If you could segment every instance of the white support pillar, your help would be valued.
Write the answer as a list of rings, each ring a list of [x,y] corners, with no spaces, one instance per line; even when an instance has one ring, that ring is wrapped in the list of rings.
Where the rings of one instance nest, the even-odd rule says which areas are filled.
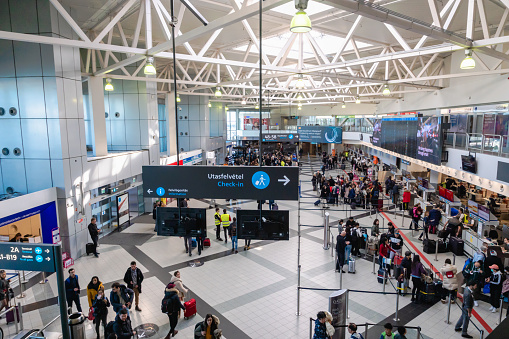
[[[165,95],[165,106],[166,112],[165,112],[167,120],[167,151],[169,156],[177,155],[177,136],[176,127],[175,120],[176,122],[175,115],[175,101],[174,92],[170,92]]]
[[[93,130],[92,135],[93,151],[95,156],[104,156],[108,154],[107,145],[106,123],[105,118],[104,92],[103,85],[103,78],[101,77],[90,76],[88,81],[89,99],[89,106],[92,112],[92,118],[93,122],[92,127]]]

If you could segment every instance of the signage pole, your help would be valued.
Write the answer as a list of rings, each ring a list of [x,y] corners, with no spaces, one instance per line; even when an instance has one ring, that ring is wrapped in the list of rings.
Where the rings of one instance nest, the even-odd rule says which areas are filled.
[[[64,277],[63,267],[62,252],[61,245],[56,245],[54,248],[54,261],[57,278],[58,295],[58,299],[60,311],[60,316],[63,338],[64,339],[71,339],[69,331],[68,321],[68,317],[65,294],[66,296]]]
[[[259,47],[258,45],[259,53],[259,112],[259,167],[262,168],[262,132],[263,128],[262,111],[263,106],[262,99],[262,83],[263,79],[262,68],[262,1],[260,0],[259,3]],[[260,212],[260,230],[262,227],[262,203],[261,199],[259,204]]]

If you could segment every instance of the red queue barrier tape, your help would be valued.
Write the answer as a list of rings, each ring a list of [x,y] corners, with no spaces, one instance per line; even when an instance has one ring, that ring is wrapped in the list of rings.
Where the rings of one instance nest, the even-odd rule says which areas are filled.
[[[433,268],[434,272],[442,279],[443,279],[442,275],[431,263],[426,257],[413,243],[404,233],[400,232],[400,233],[407,243],[409,243],[411,246],[420,256],[429,266]],[[475,310],[473,308],[472,313],[474,316],[479,322],[488,332],[490,334],[493,330]],[[388,221],[393,223],[394,227],[397,229],[399,229],[395,224],[385,213],[386,212],[381,211],[381,213]]]

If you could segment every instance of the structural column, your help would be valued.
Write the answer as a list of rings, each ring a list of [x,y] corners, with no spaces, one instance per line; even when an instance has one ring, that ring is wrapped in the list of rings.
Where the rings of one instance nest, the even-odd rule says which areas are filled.
[[[88,81],[89,97],[89,106],[92,112],[92,137],[93,151],[95,156],[104,156],[108,154],[107,145],[106,123],[105,114],[104,94],[103,83],[103,78],[101,77],[90,76]]]

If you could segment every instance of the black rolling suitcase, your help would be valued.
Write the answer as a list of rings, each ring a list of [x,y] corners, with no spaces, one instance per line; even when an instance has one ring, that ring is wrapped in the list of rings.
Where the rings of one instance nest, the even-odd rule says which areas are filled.
[[[434,254],[436,251],[436,242],[433,240],[428,239],[424,239],[423,244],[423,251],[428,254]]]
[[[438,253],[445,253],[449,251],[449,250],[446,243],[445,243],[443,239],[438,239]]]
[[[346,165],[345,164],[341,164],[341,170],[345,170],[346,169]]]
[[[422,302],[432,304],[435,302],[436,294],[436,286],[434,282],[432,283],[424,283],[423,290],[421,290],[421,294]]]
[[[381,267],[378,271],[377,275],[377,279],[378,283],[379,283],[383,284],[384,282],[384,271]],[[388,279],[386,277],[386,284]]]
[[[87,243],[86,246],[86,253],[87,255],[95,253],[94,252],[94,244],[92,243]]]
[[[449,245],[451,252],[455,254],[456,256],[460,256],[464,255],[464,241],[460,238],[450,236]]]

